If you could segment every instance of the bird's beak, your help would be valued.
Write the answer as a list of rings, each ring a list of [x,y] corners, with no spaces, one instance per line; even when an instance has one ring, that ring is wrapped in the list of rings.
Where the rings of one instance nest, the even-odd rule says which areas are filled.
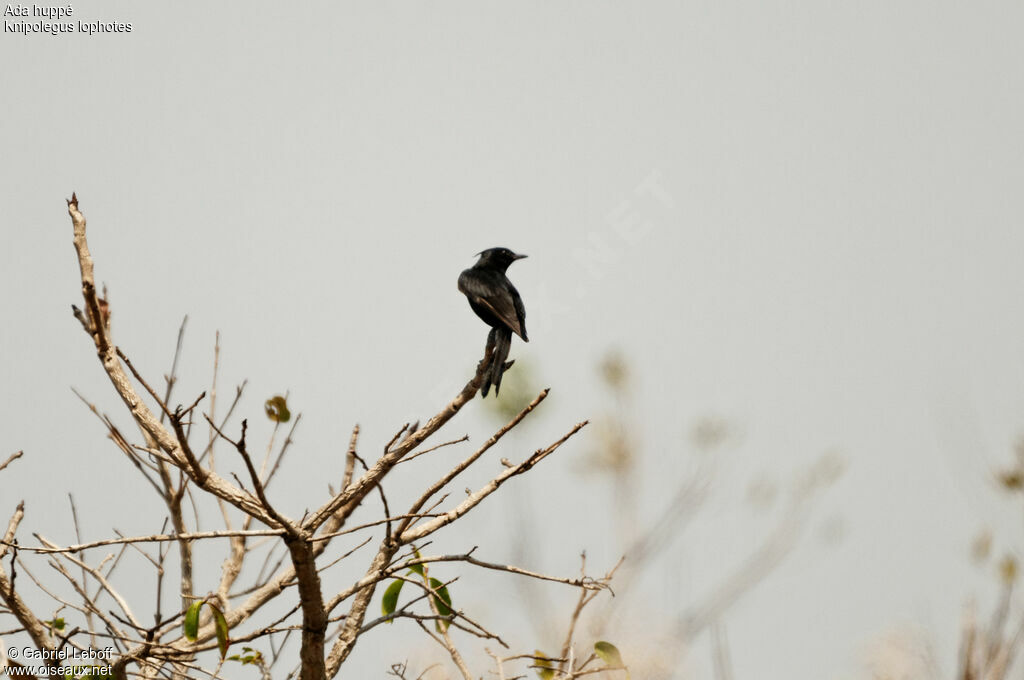
[[[517,254],[514,256],[514,260],[523,259],[528,257],[527,255],[523,254]]]

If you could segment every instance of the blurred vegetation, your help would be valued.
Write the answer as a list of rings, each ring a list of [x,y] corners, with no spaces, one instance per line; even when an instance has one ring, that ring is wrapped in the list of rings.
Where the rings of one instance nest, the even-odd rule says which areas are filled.
[[[591,501],[611,508],[612,522],[608,535],[626,559],[612,582],[617,597],[606,599],[580,620],[579,643],[613,639],[631,663],[632,677],[675,678],[697,636],[711,632],[712,660],[717,669],[731,669],[723,615],[749,591],[763,581],[794,547],[814,509],[814,501],[842,475],[846,463],[836,452],[826,452],[797,473],[783,491],[776,480],[755,479],[746,490],[751,512],[762,518],[770,508],[776,521],[737,564],[722,564],[720,582],[691,601],[680,600],[678,613],[655,624],[648,618],[642,633],[630,625],[631,616],[654,605],[638,599],[644,591],[640,584],[664,579],[663,567],[673,568],[669,548],[679,545],[684,527],[703,511],[716,478],[716,471],[729,452],[743,443],[742,430],[724,416],[706,415],[681,428],[677,451],[659,452],[659,474],[665,483],[655,491],[644,487],[643,404],[639,402],[638,378],[623,351],[611,348],[594,366],[604,403],[594,414],[587,448],[575,466],[579,474],[607,481],[608,500],[594,496]],[[522,582],[522,601],[527,609],[538,614],[531,619],[552,619],[552,625],[537,625],[544,652],[553,652],[560,638],[564,612],[556,611],[535,591],[533,582]],[[534,396],[528,364],[517,367],[506,374],[510,387],[507,396],[503,382],[502,399],[491,404],[494,413],[506,419]],[[558,677],[551,668],[541,665],[533,669],[542,679]],[[531,546],[523,545],[517,558],[532,564]],[[524,508],[517,521],[529,523],[529,508]]]
[[[521,412],[537,395],[543,388],[536,376],[536,370],[535,366],[528,357],[517,357],[513,366],[504,373],[501,384],[500,393],[493,398],[489,398],[482,400],[488,412],[494,416],[495,421],[504,424]]]
[[[1016,585],[1019,578],[1019,561],[1015,549],[995,550],[996,537],[986,528],[977,534],[970,547],[971,558],[980,567],[990,569],[998,585],[997,601],[987,623],[979,621],[973,604],[967,609],[963,625],[957,680],[1003,680],[1009,676],[1015,661],[1024,647],[1024,612],[1014,598]],[[1024,506],[1024,438],[1020,438],[1014,448],[1014,463],[995,473],[996,482],[1009,499]]]

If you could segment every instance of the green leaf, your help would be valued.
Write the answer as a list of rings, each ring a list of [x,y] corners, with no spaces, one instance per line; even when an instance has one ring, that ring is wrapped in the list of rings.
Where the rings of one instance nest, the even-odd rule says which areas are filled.
[[[186,613],[184,621],[184,635],[190,640],[194,641],[198,638],[199,622],[199,618],[200,610],[203,604],[203,600],[197,600],[190,605]]]
[[[616,646],[609,642],[605,641],[599,641],[594,644],[594,649],[597,656],[605,662],[609,667],[626,669],[623,661],[620,653]],[[626,675],[627,679],[630,677],[627,669]]]
[[[228,624],[223,614],[220,609],[211,603],[208,603],[209,608],[212,610],[214,619],[216,636],[218,645],[222,661],[225,657],[228,649],[229,639]]]
[[[262,656],[261,652],[251,647],[246,646],[242,648],[246,655],[244,656],[235,655],[228,658],[231,660],[236,660],[240,661],[242,665],[259,665],[262,661]]]
[[[261,652],[251,647],[245,646],[241,649],[245,652],[245,656],[236,654],[226,659],[239,662],[243,665],[255,665],[262,661],[262,656]]]
[[[394,580],[385,591],[382,598],[382,614],[386,616],[392,614],[396,611],[398,598],[405,581],[399,580]]]
[[[280,395],[276,395],[265,402],[265,412],[268,418],[273,421],[279,423],[284,423],[289,421],[291,416],[287,404],[285,397]]]
[[[58,630],[63,630],[66,624],[64,618],[60,617],[55,617],[54,619],[43,622],[48,625],[51,629]]]
[[[434,591],[433,599],[436,608],[440,616],[450,616],[453,612],[451,598],[447,588],[442,582],[435,578],[430,577],[430,586]],[[448,628],[450,621],[437,621],[436,627],[438,632],[442,632]]]
[[[616,646],[611,643],[604,641],[599,641],[594,644],[595,653],[607,664],[611,666],[622,666],[624,665],[619,651]]]
[[[258,650],[251,647],[242,647],[242,649],[248,653],[244,656],[240,654],[232,654],[226,658],[228,662],[238,662],[244,666],[258,666],[261,661],[263,661],[263,654]]]
[[[417,574],[422,577],[426,576],[425,575],[424,564],[414,564],[409,567],[411,571]],[[422,554],[417,550],[413,551],[415,559],[420,559]]]
[[[555,673],[555,667],[553,664],[552,660],[539,650],[535,650],[535,665],[539,667],[538,674],[541,680],[553,680]]]

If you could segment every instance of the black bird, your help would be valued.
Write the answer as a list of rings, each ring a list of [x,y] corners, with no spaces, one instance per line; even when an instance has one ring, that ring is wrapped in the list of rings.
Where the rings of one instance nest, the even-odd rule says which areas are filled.
[[[493,347],[492,361],[485,373],[481,396],[486,397],[492,383],[498,395],[503,372],[512,364],[505,365],[511,344],[512,332],[528,342],[525,320],[525,309],[519,293],[507,277],[506,272],[511,263],[528,256],[515,253],[506,248],[498,247],[479,252],[480,259],[474,266],[461,272],[458,281],[458,289],[465,294],[473,311],[492,328],[487,341],[487,347]]]

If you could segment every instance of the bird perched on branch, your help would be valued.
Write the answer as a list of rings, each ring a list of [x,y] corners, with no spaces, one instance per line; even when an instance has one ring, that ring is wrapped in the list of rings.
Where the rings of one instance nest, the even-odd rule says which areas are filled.
[[[528,342],[525,320],[525,309],[520,295],[506,275],[506,271],[512,262],[528,256],[515,253],[506,248],[498,247],[482,251],[476,264],[461,273],[458,280],[458,289],[465,294],[473,311],[491,327],[486,346],[493,349],[491,363],[485,372],[481,396],[486,397],[492,383],[498,396],[503,373],[513,362],[506,363],[513,333],[519,335],[523,341]]]

